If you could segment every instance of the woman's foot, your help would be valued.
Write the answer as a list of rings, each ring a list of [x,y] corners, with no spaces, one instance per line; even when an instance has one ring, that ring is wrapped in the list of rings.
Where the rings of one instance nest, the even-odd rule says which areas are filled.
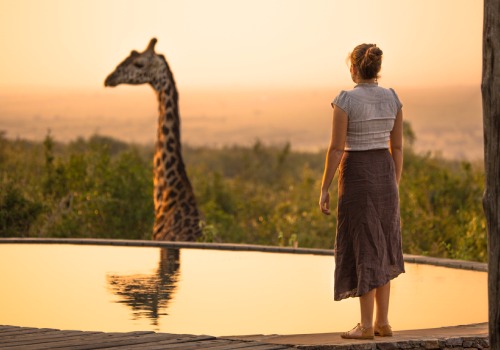
[[[393,335],[392,329],[390,325],[388,324],[381,326],[375,324],[374,331],[374,335],[384,337],[392,337]]]
[[[361,326],[362,325],[358,323],[353,329],[347,332],[341,333],[341,337],[345,339],[374,339],[374,331],[373,327],[366,328]]]

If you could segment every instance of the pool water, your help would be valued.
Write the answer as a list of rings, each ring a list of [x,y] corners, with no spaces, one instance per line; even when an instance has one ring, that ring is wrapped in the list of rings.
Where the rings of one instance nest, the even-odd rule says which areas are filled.
[[[333,256],[196,249],[170,249],[150,247],[132,247],[30,244],[1,244],[0,249],[0,324],[9,325],[66,329],[112,331],[151,330],[172,333],[207,334],[211,335],[286,334],[335,332],[351,329],[359,320],[359,300],[354,298],[337,302],[333,301],[333,282],[334,260]],[[395,330],[416,329],[487,322],[487,273],[426,265],[405,263],[406,273],[392,281],[390,319]]]

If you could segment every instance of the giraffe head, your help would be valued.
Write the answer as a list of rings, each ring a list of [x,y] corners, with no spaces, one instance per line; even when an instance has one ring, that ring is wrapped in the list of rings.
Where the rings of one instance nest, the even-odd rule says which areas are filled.
[[[159,84],[158,77],[162,76],[161,71],[165,69],[165,59],[155,53],[154,47],[157,42],[157,38],[152,38],[147,48],[141,53],[134,50],[130,54],[124,61],[119,64],[116,68],[106,79],[104,83],[106,87],[113,87],[122,84],[131,84],[133,85],[149,83],[155,88]]]

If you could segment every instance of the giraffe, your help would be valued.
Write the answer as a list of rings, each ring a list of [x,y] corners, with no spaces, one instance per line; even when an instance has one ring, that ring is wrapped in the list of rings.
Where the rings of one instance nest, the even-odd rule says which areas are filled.
[[[159,115],[154,158],[154,195],[155,221],[153,231],[153,239],[171,241],[194,241],[201,236],[200,220],[201,218],[191,184],[188,178],[181,153],[180,124],[178,93],[173,75],[164,56],[155,52],[156,38],[152,38],[145,51],[141,53],[134,50],[105,80],[105,87],[114,87],[121,84],[150,84],[156,93],[159,105]]]
[[[145,316],[151,320],[153,325],[158,325],[162,311],[166,310],[170,301],[175,293],[180,275],[180,250],[173,248],[160,248],[160,259],[158,268],[154,273],[148,274],[132,274],[126,275],[108,274],[107,279],[108,289],[118,297],[120,303],[130,307],[135,317]]]

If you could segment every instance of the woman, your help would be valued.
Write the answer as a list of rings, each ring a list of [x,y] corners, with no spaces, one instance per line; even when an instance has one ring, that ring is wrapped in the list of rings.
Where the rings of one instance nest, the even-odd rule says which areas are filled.
[[[330,215],[328,189],[339,166],[338,190],[337,231],[334,250],[335,256],[334,299],[339,300],[350,297],[360,297],[361,321],[350,331],[342,334],[342,338],[357,339],[373,339],[374,335],[392,336],[392,330],[389,324],[388,313],[390,290],[390,280],[404,272],[404,266],[401,243],[399,200],[398,188],[401,177],[403,163],[402,142],[403,125],[401,104],[394,90],[378,87],[377,79],[381,68],[382,52],[375,44],[360,44],[350,55],[350,70],[352,79],[356,85],[352,90],[342,91],[333,101],[333,126],[331,140],[326,159],[319,204],[323,214]],[[375,322],[373,316],[375,303],[377,308]]]

